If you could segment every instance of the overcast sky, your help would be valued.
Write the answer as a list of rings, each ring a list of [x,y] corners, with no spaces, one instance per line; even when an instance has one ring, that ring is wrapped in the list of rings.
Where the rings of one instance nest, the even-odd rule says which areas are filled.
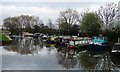
[[[21,15],[32,15],[37,16],[45,22],[47,22],[48,19],[53,19],[51,20],[55,21],[59,15],[59,12],[69,8],[73,8],[80,12],[85,11],[83,10],[89,9],[91,11],[96,11],[98,10],[100,6],[104,6],[109,3],[111,2],[118,3],[119,0],[99,0],[99,2],[95,0],[79,0],[81,1],[77,0],[0,0],[2,1],[0,5],[0,9],[3,9],[1,10],[0,11],[0,24],[2,24],[3,19],[7,17],[11,17]]]

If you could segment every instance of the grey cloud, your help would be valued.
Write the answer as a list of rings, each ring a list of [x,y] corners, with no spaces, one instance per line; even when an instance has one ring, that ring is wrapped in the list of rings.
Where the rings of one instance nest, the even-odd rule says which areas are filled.
[[[14,16],[23,14],[39,16],[42,20],[44,20],[45,23],[49,18],[53,19],[54,22],[55,20],[59,15],[59,11],[66,10],[64,9],[70,8],[79,9],[79,11],[82,10],[84,10],[88,8],[93,11],[94,11],[99,7],[108,3],[109,2],[21,2],[17,1],[19,2],[2,2],[2,3],[1,7],[3,8],[2,12],[3,11],[1,16],[2,18],[2,19],[1,21],[0,19],[0,24],[2,24],[2,21],[4,18],[11,16],[13,17]]]

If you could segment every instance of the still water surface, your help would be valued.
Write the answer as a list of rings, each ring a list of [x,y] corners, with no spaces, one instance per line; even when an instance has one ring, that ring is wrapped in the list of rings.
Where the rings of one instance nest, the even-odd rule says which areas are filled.
[[[44,43],[39,39],[36,39],[28,37],[27,38],[21,39],[15,39],[10,45],[2,46],[0,47],[2,52],[2,69],[7,70],[115,70],[120,71],[120,56],[118,56],[114,55],[107,51],[103,52],[97,51],[91,51],[86,49],[82,50],[82,49],[77,50],[73,49],[69,49],[65,47],[60,46],[56,46],[52,44],[48,44]]]

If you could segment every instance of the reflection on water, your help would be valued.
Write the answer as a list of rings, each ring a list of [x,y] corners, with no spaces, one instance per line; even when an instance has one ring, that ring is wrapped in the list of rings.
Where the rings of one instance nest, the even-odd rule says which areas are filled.
[[[16,52],[22,55],[32,54],[36,53],[41,50],[42,47],[43,49],[43,46],[40,42],[39,40],[35,40],[31,38],[28,38],[24,39],[15,39],[12,44],[8,46],[4,46],[4,50],[5,48],[6,50]]]
[[[95,68],[97,63],[98,63],[99,58],[95,58],[91,55],[86,52],[82,52],[80,55],[80,64],[83,69],[94,69]]]
[[[64,49],[63,49],[60,51],[59,51],[57,56],[58,60],[58,65],[59,63],[62,67],[63,65],[63,68],[70,69],[70,68],[74,68],[76,64],[77,65],[78,64],[78,60],[76,54],[77,53],[73,50],[70,50],[66,48]]]
[[[21,39],[15,39],[10,45],[4,46],[3,45],[2,51],[3,51],[2,55],[3,65],[3,69],[26,69],[31,70],[29,69],[36,70],[41,70],[39,69],[48,70],[62,70],[66,69],[89,70],[115,70],[119,71],[120,69],[119,64],[120,66],[120,56],[118,57],[117,58],[115,54],[115,56],[106,51],[104,52],[99,52],[87,50],[81,50],[69,49],[65,47],[61,46],[57,46],[49,44],[43,43],[41,39],[36,39],[28,37],[27,38]]]
[[[111,54],[111,60],[113,65],[120,68],[120,55],[117,55]]]
[[[0,71],[2,71],[2,48],[4,47],[0,46]]]

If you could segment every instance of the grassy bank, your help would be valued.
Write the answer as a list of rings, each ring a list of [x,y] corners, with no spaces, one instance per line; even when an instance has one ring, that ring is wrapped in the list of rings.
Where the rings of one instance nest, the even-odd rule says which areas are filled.
[[[7,45],[11,43],[12,39],[8,36],[4,34],[1,34],[0,32],[0,46],[3,45]]]
[[[8,35],[2,34],[0,34],[0,41],[6,41],[11,40],[6,36]]]
[[[8,41],[12,39],[7,36],[8,35],[2,34],[0,34],[0,41]]]

